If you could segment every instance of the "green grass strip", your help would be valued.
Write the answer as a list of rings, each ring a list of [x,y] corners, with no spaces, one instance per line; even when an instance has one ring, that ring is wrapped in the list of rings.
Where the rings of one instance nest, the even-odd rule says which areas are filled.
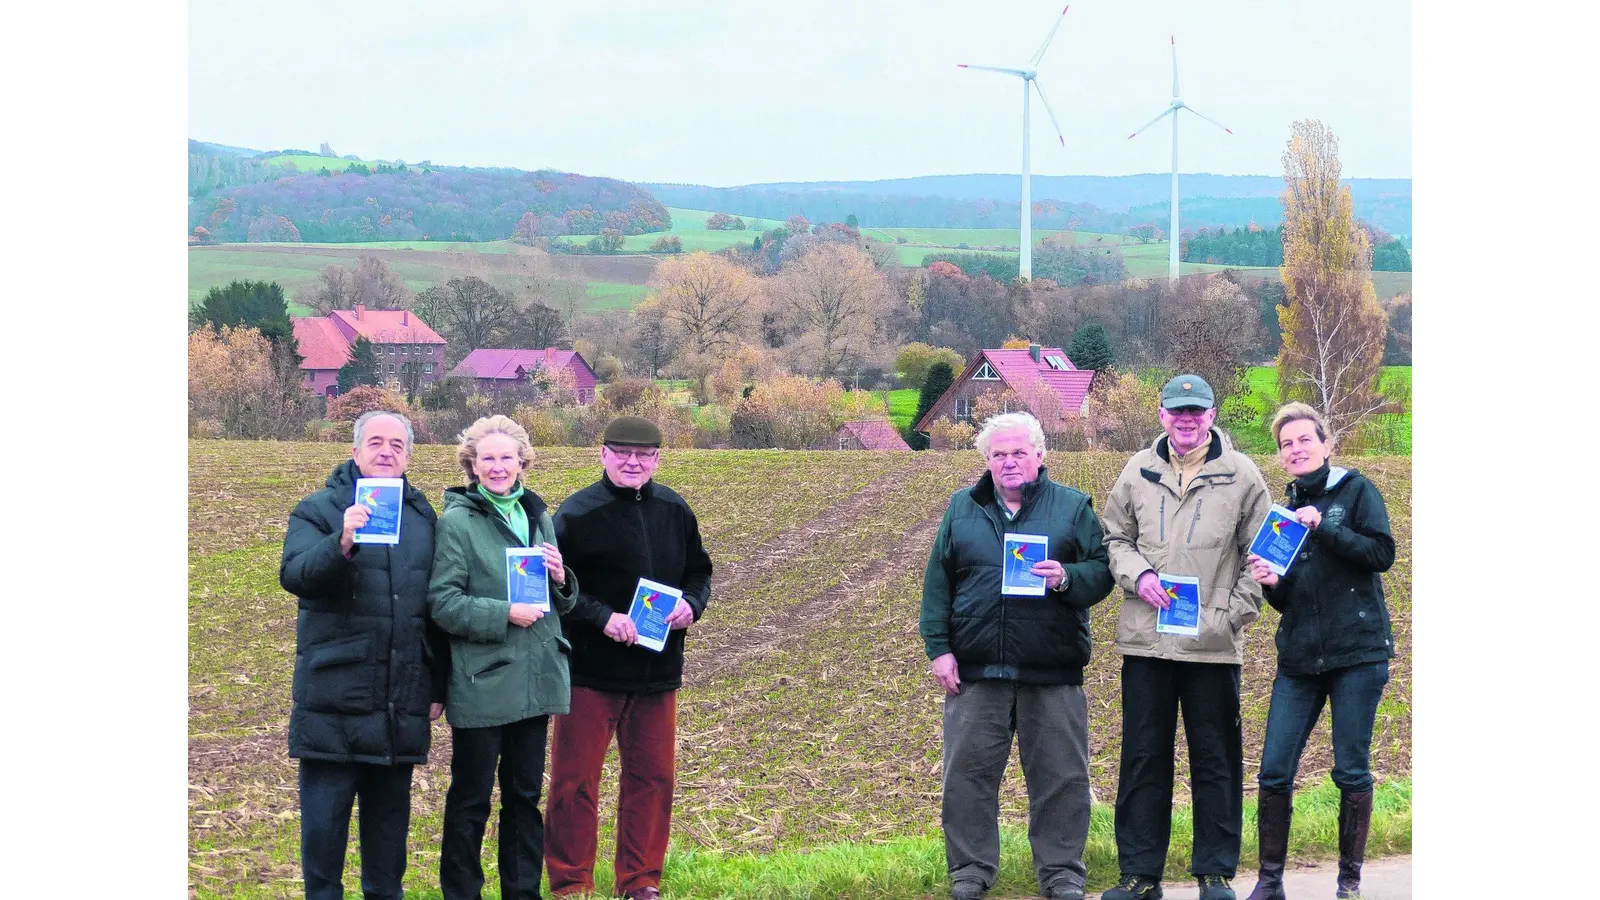
[[[692,849],[671,849],[664,867],[663,885],[665,898],[741,898],[745,900],[815,900],[845,898],[904,900],[944,894],[946,870],[942,834],[936,832],[870,844],[835,844],[807,850],[757,854],[728,854]],[[1329,779],[1296,794],[1290,840],[1290,862],[1336,858],[1339,791]],[[1411,852],[1411,781],[1405,778],[1377,785],[1367,851],[1368,859]],[[1029,897],[1038,889],[1025,827],[1018,824],[1001,828],[1001,865],[991,897]],[[1119,875],[1111,806],[1095,804],[1084,858],[1089,870],[1087,889],[1103,890],[1111,886]],[[1188,871],[1193,833],[1189,806],[1175,808],[1165,878],[1182,882],[1192,878]],[[1245,799],[1240,874],[1252,873],[1257,863],[1255,799]],[[609,897],[611,884],[609,860],[599,859],[596,866],[597,897]],[[437,890],[408,891],[405,897],[432,900],[441,896]],[[499,898],[498,892],[486,890],[485,896]],[[492,862],[486,874],[493,880]]]

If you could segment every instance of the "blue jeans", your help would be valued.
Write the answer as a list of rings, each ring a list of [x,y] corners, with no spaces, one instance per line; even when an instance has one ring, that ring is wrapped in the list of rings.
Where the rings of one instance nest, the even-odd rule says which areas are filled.
[[[1373,782],[1369,768],[1370,752],[1376,709],[1388,678],[1388,661],[1380,661],[1341,668],[1310,676],[1287,675],[1279,671],[1274,682],[1259,780],[1261,791],[1292,792],[1302,752],[1326,702],[1331,708],[1334,761],[1332,779],[1343,792],[1360,793],[1371,790]]]

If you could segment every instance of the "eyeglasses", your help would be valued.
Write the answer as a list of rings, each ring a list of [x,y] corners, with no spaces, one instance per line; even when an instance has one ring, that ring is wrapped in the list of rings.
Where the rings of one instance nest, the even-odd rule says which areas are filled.
[[[1184,406],[1186,407],[1171,408],[1166,411],[1174,417],[1186,416],[1199,417],[1209,410],[1208,408],[1196,406]]]
[[[655,461],[659,453],[659,449],[653,448],[621,448],[610,445],[605,445],[605,449],[615,456],[624,459],[635,459],[641,462]]]

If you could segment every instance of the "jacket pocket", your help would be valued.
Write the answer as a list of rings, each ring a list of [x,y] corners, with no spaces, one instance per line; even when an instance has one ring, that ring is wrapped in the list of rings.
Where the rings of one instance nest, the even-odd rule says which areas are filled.
[[[558,634],[556,637],[557,650],[562,654],[571,656],[573,649],[573,644],[565,637]]]
[[[376,668],[372,663],[373,640],[371,634],[356,634],[315,645],[307,650],[303,658],[306,708],[319,711],[346,713],[366,713],[374,710]]]
[[[1195,647],[1196,651],[1211,652],[1234,652],[1236,645],[1236,635],[1229,617],[1229,597],[1225,594],[1220,601],[1208,597],[1200,612],[1200,631]]]
[[[1144,648],[1154,646],[1159,638],[1156,631],[1157,615],[1156,610],[1146,602],[1136,593],[1125,593],[1117,622],[1116,641],[1118,645]]]

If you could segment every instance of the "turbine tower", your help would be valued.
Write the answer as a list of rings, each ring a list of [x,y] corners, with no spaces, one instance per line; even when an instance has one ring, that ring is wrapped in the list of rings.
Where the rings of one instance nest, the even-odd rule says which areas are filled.
[[[1030,157],[1030,84],[1038,93],[1064,148],[1064,138],[1051,108],[1037,80],[1036,68],[1054,37],[1068,8],[1064,8],[1043,43],[1029,61],[1028,66],[1020,69],[978,65],[958,64],[958,67],[1013,75],[1022,79],[1023,97],[1023,123],[1019,277],[1031,279],[1031,180]]]
[[[1232,135],[1231,130],[1212,119],[1203,115],[1180,99],[1175,43],[1175,37],[1171,37],[1173,80],[1171,103],[1167,109],[1129,136],[1130,140],[1167,115],[1172,115],[1172,163],[1169,238],[1169,280],[1175,284],[1179,276],[1179,233],[1178,152],[1178,110],[1186,110]]]

